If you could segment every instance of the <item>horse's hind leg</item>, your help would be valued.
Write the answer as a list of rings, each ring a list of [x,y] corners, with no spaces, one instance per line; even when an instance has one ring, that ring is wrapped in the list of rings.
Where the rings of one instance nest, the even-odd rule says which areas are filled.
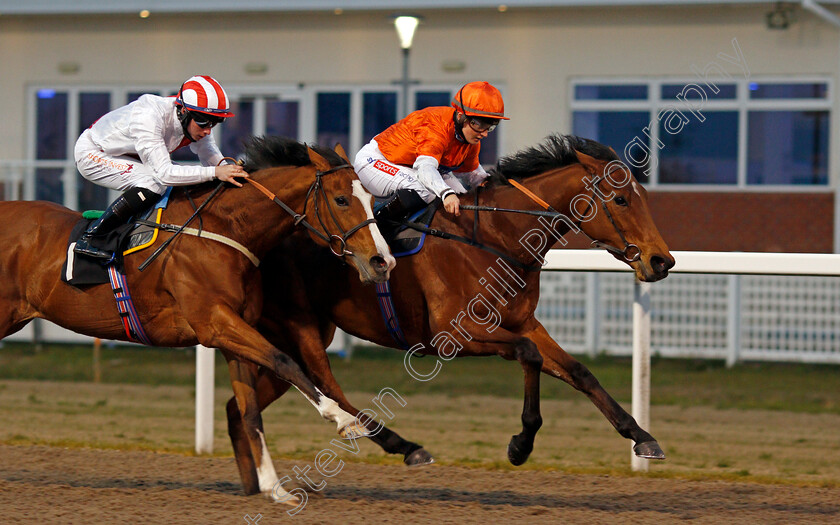
[[[564,380],[576,389],[584,393],[604,415],[620,435],[635,442],[634,453],[639,457],[650,459],[665,459],[665,454],[655,439],[638,425],[635,419],[629,414],[609,395],[590,371],[583,365],[563,350],[551,337],[540,323],[534,319],[532,330],[524,334],[536,343],[543,358],[542,372]]]
[[[536,346],[530,339],[522,338],[515,343],[513,356],[522,366],[524,374],[524,404],[521,418],[523,425],[523,429],[519,434],[512,436],[508,446],[508,458],[512,465],[518,466],[525,463],[533,449],[535,437],[542,424],[542,418],[540,412],[540,371],[542,363],[542,359]]]

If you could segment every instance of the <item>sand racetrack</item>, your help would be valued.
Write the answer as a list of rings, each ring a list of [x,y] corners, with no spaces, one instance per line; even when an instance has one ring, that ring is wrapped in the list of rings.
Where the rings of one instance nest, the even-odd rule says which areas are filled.
[[[557,472],[521,471],[510,472],[436,465],[417,469],[399,466],[346,463],[342,471],[309,499],[305,507],[293,518],[286,513],[291,507],[270,502],[260,496],[243,496],[233,458],[196,457],[148,452],[2,445],[0,449],[0,524],[80,524],[131,523],[142,524],[347,523],[583,523],[587,524],[642,523],[836,523],[840,522],[840,490],[767,484],[679,480],[626,476],[571,475]],[[278,472],[291,472],[294,465],[305,466],[305,462],[276,460]]]

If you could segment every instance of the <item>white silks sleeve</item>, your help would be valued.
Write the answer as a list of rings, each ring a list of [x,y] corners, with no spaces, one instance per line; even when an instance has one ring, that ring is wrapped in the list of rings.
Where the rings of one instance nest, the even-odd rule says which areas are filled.
[[[209,166],[214,168],[220,164],[224,158],[217,145],[212,134],[211,134],[190,145],[190,149],[198,156],[203,166]],[[226,161],[225,164],[230,163]]]
[[[483,182],[489,175],[484,169],[480,163],[477,168],[470,172],[459,175],[467,179],[468,183],[471,188],[475,188]]]
[[[460,194],[466,193],[468,190],[464,186],[462,182],[459,177],[452,173],[448,173],[441,176],[443,180],[455,193]]]
[[[442,199],[446,197],[449,193],[453,193],[452,189],[442,178],[438,170],[439,163],[438,160],[431,156],[421,155],[415,161],[413,167],[417,172],[417,176],[420,183],[430,191]]]
[[[139,113],[133,115],[130,124],[130,130],[135,139],[135,146],[142,163],[153,170],[155,176],[162,184],[167,186],[195,184],[211,180],[215,177],[215,167],[180,166],[173,163],[163,138],[163,122],[151,115]]]

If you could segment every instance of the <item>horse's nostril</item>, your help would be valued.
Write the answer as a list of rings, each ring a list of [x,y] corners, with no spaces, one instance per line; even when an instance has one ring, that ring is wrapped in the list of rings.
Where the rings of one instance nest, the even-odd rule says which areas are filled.
[[[370,258],[370,265],[374,268],[376,272],[380,274],[384,274],[387,270],[387,264],[384,257],[377,255]]]
[[[650,261],[650,265],[656,273],[663,273],[667,271],[674,266],[674,262],[672,258],[667,258],[657,255],[651,257]]]

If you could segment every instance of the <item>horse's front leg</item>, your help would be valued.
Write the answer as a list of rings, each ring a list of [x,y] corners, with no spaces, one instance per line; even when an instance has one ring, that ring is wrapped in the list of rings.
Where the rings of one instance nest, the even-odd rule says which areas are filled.
[[[355,417],[341,409],[336,402],[322,394],[297,364],[288,356],[276,348],[231,309],[225,306],[216,306],[211,308],[209,322],[206,317],[200,322],[192,324],[199,342],[205,346],[223,349],[237,358],[265,367],[282,379],[292,384],[303,394],[325,419],[335,422],[340,432],[350,431],[355,433]]]
[[[316,318],[308,318],[300,322],[291,322],[292,313],[272,312],[272,318],[286,320],[289,324],[281,326],[274,321],[263,318],[258,326],[261,332],[275,345],[290,349],[294,354],[296,359],[303,367],[307,375],[324,394],[337,402],[342,409],[358,418],[358,422],[365,426],[367,437],[382,448],[387,454],[402,454],[404,463],[409,466],[421,466],[433,463],[435,459],[420,445],[402,438],[400,435],[362,413],[352,405],[337,382],[332,372],[326,348],[334,332],[334,326],[321,335]],[[268,396],[263,392],[274,392],[280,389],[283,385],[265,384],[269,379],[279,382],[274,378],[265,378],[265,371],[261,369],[258,390],[261,401]],[[283,393],[285,389],[268,401],[265,406]],[[297,315],[302,315],[298,310]]]
[[[542,364],[542,372],[561,379],[586,395],[604,415],[620,435],[634,442],[634,453],[639,457],[650,459],[665,459],[665,454],[655,439],[646,431],[641,428],[633,417],[629,414],[610,396],[591,372],[582,364],[562,349],[551,337],[545,329],[537,320],[532,318],[528,325],[528,330],[523,334],[535,342],[543,359]]]

